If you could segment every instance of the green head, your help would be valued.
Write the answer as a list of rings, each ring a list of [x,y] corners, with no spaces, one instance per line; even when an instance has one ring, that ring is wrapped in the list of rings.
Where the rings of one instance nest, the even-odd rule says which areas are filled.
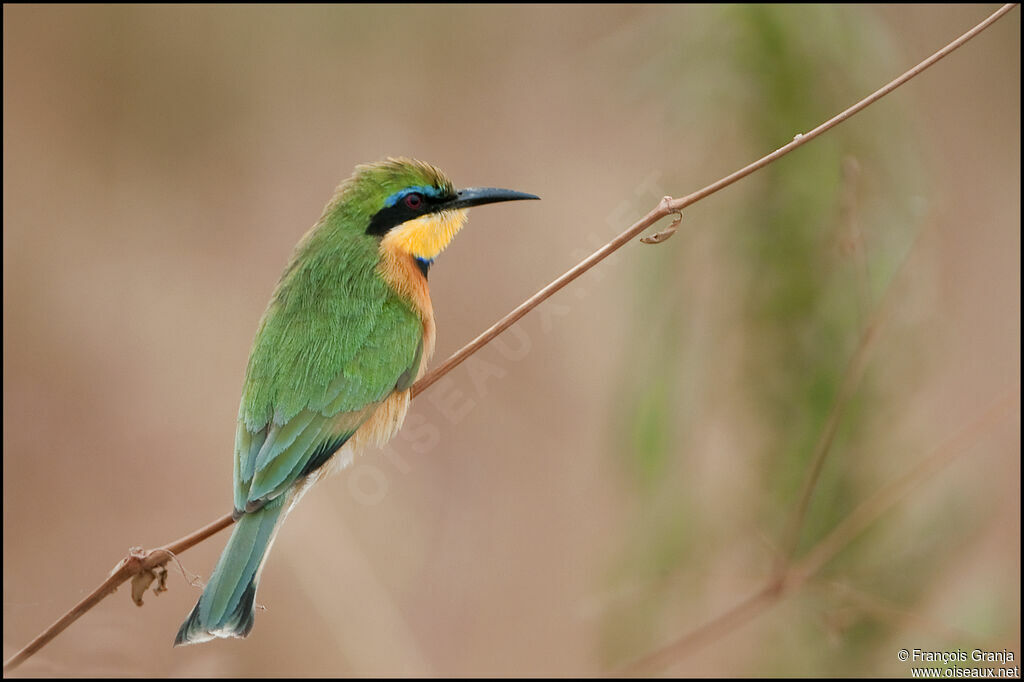
[[[387,242],[390,247],[428,263],[447,246],[464,224],[467,208],[488,203],[540,198],[531,194],[496,188],[470,188],[457,190],[442,171],[424,162],[405,158],[389,158],[384,161],[357,166],[353,175],[341,184],[323,214],[320,223],[362,233]]]

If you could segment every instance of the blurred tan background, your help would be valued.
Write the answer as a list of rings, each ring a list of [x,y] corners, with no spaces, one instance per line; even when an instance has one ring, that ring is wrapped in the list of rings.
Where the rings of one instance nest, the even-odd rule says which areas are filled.
[[[784,160],[688,210],[678,234],[660,247],[633,243],[555,297],[414,402],[406,427],[390,446],[308,494],[283,528],[263,574],[255,629],[249,639],[172,650],[173,635],[200,593],[172,566],[168,592],[134,607],[123,587],[16,672],[24,676],[592,675],[614,670],[683,636],[756,592],[767,581],[849,359],[880,300],[889,312],[824,467],[797,550],[802,556],[863,501],[931,455],[1001,399],[1010,407],[970,436],[958,460],[931,473],[801,590],[659,669],[681,675],[907,675],[896,650],[1020,649],[1020,8],[967,46],[869,110]],[[745,6],[4,7],[4,658],[8,657],[100,582],[129,547],[168,543],[230,510],[233,426],[247,353],[256,324],[291,249],[353,165],[395,154],[422,158],[446,170],[458,185],[500,185],[539,194],[544,201],[481,208],[429,274],[439,331],[435,366],[500,316],[650,209],[664,193],[681,197],[785,143],[916,63],[988,14],[995,6],[743,7]],[[205,579],[224,545],[225,533],[182,555],[184,569]]]

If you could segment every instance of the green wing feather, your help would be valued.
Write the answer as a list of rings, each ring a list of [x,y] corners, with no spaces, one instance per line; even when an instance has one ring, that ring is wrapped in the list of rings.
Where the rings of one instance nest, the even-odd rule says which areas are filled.
[[[404,390],[418,370],[422,345],[422,323],[409,304],[400,299],[375,272],[377,253],[361,242],[314,258],[306,257],[286,272],[262,321],[253,344],[240,408],[235,447],[235,507],[239,510],[254,509],[286,492],[300,478],[327,459],[372,414],[375,407],[396,389]]]

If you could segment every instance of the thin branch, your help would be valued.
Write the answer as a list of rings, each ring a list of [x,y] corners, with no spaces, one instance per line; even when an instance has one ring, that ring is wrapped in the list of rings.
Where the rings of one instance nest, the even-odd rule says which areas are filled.
[[[532,296],[450,357],[446,362],[420,379],[412,388],[412,397],[416,396],[524,316],[528,312],[665,216],[676,213],[698,201],[711,195],[784,156],[859,112],[918,75],[983,31],[1013,8],[1015,4],[1006,4],[973,28],[897,78],[842,112],[805,134],[797,134],[791,142],[741,169],[683,198],[664,197],[654,209],[622,233]]]
[[[857,103],[805,134],[797,134],[792,142],[709,186],[680,199],[671,201],[671,209],[679,210],[714,193],[774,161],[866,108],[919,74],[972,39],[1017,5],[1011,3],[1004,5],[987,18],[919,64]]]
[[[887,305],[878,309],[878,314],[866,327],[858,345],[842,377],[840,387],[812,456],[811,464],[799,498],[798,504],[785,533],[779,561],[782,570],[796,551],[804,521],[826,459],[829,453],[846,407],[855,393],[866,370],[868,357],[884,321]]]
[[[837,597],[852,604],[863,612],[881,620],[891,623],[911,623],[936,636],[943,638],[980,641],[983,636],[976,630],[966,629],[943,622],[938,622],[935,618],[922,615],[890,601],[878,595],[858,589],[847,583],[823,578],[819,578],[807,586],[825,598]]]
[[[848,545],[879,517],[903,498],[912,487],[919,484],[942,469],[962,453],[988,429],[1006,417],[1009,410],[1018,400],[1020,389],[1019,383],[998,397],[977,417],[944,442],[933,454],[921,461],[903,476],[881,489],[862,503],[849,514],[824,538],[810,551],[793,566],[788,574],[799,583],[816,573],[842,549]]]
[[[137,574],[140,569],[143,558],[138,550],[132,548],[126,558],[121,560],[107,579],[91,593],[23,648],[4,663],[4,672],[6,673],[16,668],[52,640],[81,616],[118,588],[123,583]]]
[[[183,552],[201,542],[234,523],[233,515],[229,513],[217,520],[165,546],[150,551],[143,565],[143,569],[149,570],[166,563],[172,557]]]
[[[440,366],[421,378],[411,389],[414,398],[541,303],[665,216],[678,213],[684,208],[720,190],[780,158],[857,113],[919,74],[978,34],[1013,8],[1014,4],[1006,4],[985,20],[912,69],[841,113],[806,134],[798,134],[793,141],[743,168],[698,191],[679,199],[665,196],[655,208],[625,231],[525,301],[453,355]],[[127,580],[162,567],[172,556],[182,552],[230,525],[233,519],[228,515],[166,546],[148,552],[134,549],[120,562],[111,575],[87,597],[4,663],[3,669],[6,674],[17,667]]]
[[[441,365],[424,376],[412,386],[412,397],[416,396],[454,368],[513,324],[534,308],[662,218],[679,210],[671,208],[672,197],[665,196],[657,206],[629,228],[529,298],[469,343],[464,346]]]
[[[229,526],[234,522],[232,515],[228,514],[218,520],[183,537],[163,547],[148,551],[133,547],[126,557],[119,562],[105,581],[49,627],[4,663],[4,673],[8,672],[16,668],[62,632],[70,625],[128,580],[133,580],[141,576],[152,576],[152,571],[161,567],[174,556],[190,548]],[[137,598],[136,603],[141,606],[141,598]]]
[[[776,564],[776,573],[784,573],[798,547],[800,535],[810,503],[846,407],[855,393],[866,370],[868,357],[890,313],[897,282],[905,271],[917,244],[921,241],[923,232],[919,232],[889,282],[878,305],[865,326],[856,348],[843,373],[838,391],[823,429],[813,452],[809,469],[795,510],[784,532],[781,548]]]
[[[981,413],[944,442],[940,447],[897,480],[884,487],[857,507],[801,559],[769,579],[765,586],[726,612],[675,641],[636,661],[621,670],[621,674],[630,676],[647,675],[664,669],[704,645],[734,631],[805,584],[825,565],[881,516],[905,498],[910,489],[940,471],[965,452],[971,444],[992,426],[1008,416],[1011,407],[1018,402],[1020,384],[998,395]]]
[[[669,645],[637,661],[620,671],[622,676],[646,676],[655,671],[663,670],[674,662],[703,645],[728,634],[749,621],[774,604],[781,594],[778,585],[769,584],[743,601]]]

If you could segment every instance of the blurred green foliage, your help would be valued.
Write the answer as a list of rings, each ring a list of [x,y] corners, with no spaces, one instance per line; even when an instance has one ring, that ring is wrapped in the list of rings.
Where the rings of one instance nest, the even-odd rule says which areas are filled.
[[[716,375],[694,371],[685,350],[701,332],[689,322],[698,294],[684,293],[681,301],[665,304],[665,291],[686,290],[683,260],[687,230],[718,230],[715,241],[732,263],[728,295],[739,297],[731,328],[714,334],[743,338],[737,371],[738,399],[757,428],[755,448],[740,455],[756,483],[753,498],[735,506],[737,517],[761,530],[775,553],[782,551],[784,527],[794,512],[817,445],[866,321],[918,231],[919,153],[897,106],[887,106],[854,124],[843,125],[743,181],[747,186],[731,194],[733,221],[728,227],[684,222],[683,237],[644,256],[636,281],[635,329],[650,329],[643,352],[628,347],[621,382],[621,411],[614,421],[618,455],[645,502],[615,581],[627,575],[650,581],[642,598],[625,602],[606,619],[606,657],[613,666],[663,643],[644,640],[644,622],[658,621],[675,599],[694,598],[702,590],[693,577],[705,551],[726,541],[720,520],[705,518],[684,468],[716,453],[696,451],[688,435],[702,400],[714,398]],[[737,5],[702,13],[695,21],[670,22],[673,38],[648,27],[659,39],[676,46],[638,68],[637,97],[667,99],[667,114],[681,126],[696,125],[707,131],[723,130],[722,149],[742,154],[720,167],[722,174],[783,145],[842,110],[900,71],[878,26],[862,7]],[[817,542],[872,491],[843,459],[857,455],[869,417],[886,408],[868,373],[848,405],[817,487],[799,539],[798,555]],[[837,669],[855,672],[881,637],[880,623],[859,617],[844,623],[843,663],[837,667],[834,654],[806,645],[822,636],[822,623],[807,623],[785,637],[802,653],[783,647],[765,653],[759,669],[798,674]],[[810,593],[806,612],[829,612],[831,605]],[[772,569],[771,553],[749,572],[767,579]],[[922,561],[917,552],[885,568],[898,585],[902,560]],[[847,569],[867,553],[853,548],[839,563]],[[896,586],[902,602],[915,593],[911,585]],[[884,192],[861,192],[864,176]],[[677,196],[697,188],[678,185],[674,178],[669,183]],[[660,510],[652,522],[649,507]]]

